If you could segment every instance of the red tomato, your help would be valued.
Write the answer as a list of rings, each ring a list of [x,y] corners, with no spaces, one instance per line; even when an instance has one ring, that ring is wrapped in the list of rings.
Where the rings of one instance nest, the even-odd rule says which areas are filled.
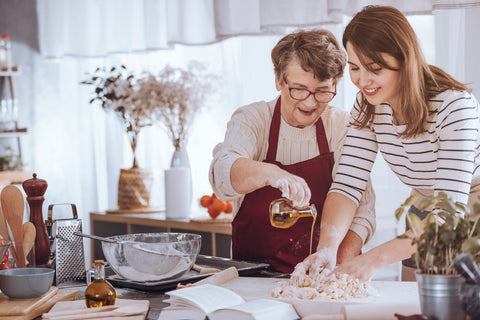
[[[7,250],[5,254],[2,258],[0,262],[0,264],[3,264],[7,262],[8,260],[9,255],[9,251]],[[0,239],[0,245],[5,243],[8,242],[4,239]]]
[[[10,263],[6,262],[8,263],[4,263],[0,264],[0,270],[12,269],[10,268],[12,267]]]

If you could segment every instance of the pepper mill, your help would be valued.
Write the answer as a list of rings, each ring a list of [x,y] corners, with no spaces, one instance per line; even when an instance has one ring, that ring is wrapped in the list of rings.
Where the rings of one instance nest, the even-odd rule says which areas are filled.
[[[36,231],[35,245],[34,246],[36,267],[50,267],[48,263],[50,255],[50,243],[43,217],[42,208],[44,200],[43,196],[46,190],[48,185],[46,181],[42,179],[37,179],[36,173],[33,173],[33,178],[23,181],[22,187],[27,195],[27,199],[30,209],[30,222],[32,222],[35,227]]]

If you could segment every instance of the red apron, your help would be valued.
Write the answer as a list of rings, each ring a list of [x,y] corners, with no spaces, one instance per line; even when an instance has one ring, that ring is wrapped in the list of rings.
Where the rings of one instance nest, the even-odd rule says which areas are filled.
[[[267,186],[256,190],[246,195],[232,223],[232,253],[234,259],[268,263],[279,272],[291,273],[296,265],[309,255],[310,237],[312,218],[300,218],[291,228],[283,229],[272,227],[269,220],[269,208],[270,202],[281,197],[281,190]],[[269,145],[265,162],[272,163],[287,171],[304,179],[311,190],[311,203],[315,204],[318,215],[314,228],[312,249],[314,252],[318,244],[320,229],[321,214],[325,198],[332,182],[332,171],[334,163],[333,153],[329,149],[322,120],[318,120],[316,124],[316,136],[320,155],[314,158],[289,165],[284,165],[276,161],[276,156],[281,117],[280,97],[276,104],[269,132]]]

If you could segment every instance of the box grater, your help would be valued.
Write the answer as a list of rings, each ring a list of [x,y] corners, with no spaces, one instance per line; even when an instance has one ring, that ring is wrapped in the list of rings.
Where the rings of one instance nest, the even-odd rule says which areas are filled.
[[[83,242],[83,238],[72,234],[75,232],[82,232],[82,220],[78,218],[77,210],[75,204],[65,203],[61,204],[50,204],[48,208],[48,218],[45,222],[50,239],[51,248],[52,268],[56,270],[55,283],[57,287],[77,285],[84,285],[86,280],[85,273],[86,273]],[[53,219],[53,208],[60,205],[66,205],[71,206],[73,219]]]

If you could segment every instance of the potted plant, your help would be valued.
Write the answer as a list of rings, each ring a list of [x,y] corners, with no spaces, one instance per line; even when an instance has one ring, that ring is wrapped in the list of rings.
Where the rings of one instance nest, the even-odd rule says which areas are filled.
[[[469,253],[478,258],[480,250],[480,224],[477,219],[473,219],[469,208],[462,204],[454,201],[443,192],[439,192],[437,195],[421,200],[417,206],[419,210],[428,212],[423,222],[410,208],[417,202],[418,196],[411,196],[396,210],[395,215],[398,221],[403,215],[406,215],[406,222],[411,231],[400,238],[411,238],[412,245],[416,246],[416,252],[411,256],[417,267],[417,282],[419,286],[420,301],[423,314],[434,319],[464,319],[465,317],[461,307],[460,294],[463,279],[455,269],[454,260],[461,253]],[[474,215],[480,213],[480,204],[476,204],[474,208]]]
[[[170,167],[165,173],[165,197],[167,218],[187,218],[190,214],[190,208],[192,201],[192,184],[190,163],[186,147],[191,127],[197,114],[205,107],[206,100],[214,91],[217,80],[216,76],[206,72],[206,68],[200,63],[192,61],[186,69],[167,66],[156,74],[149,74],[144,78],[138,80],[139,89],[136,95],[139,102],[150,109],[154,110],[152,114],[153,123],[163,128],[169,137],[175,150],[172,156]]]
[[[91,104],[100,104],[103,109],[107,112],[113,112],[119,119],[128,137],[132,151],[133,157],[132,167],[127,169],[121,169],[118,185],[118,197],[117,204],[119,210],[136,210],[150,208],[150,197],[154,179],[152,170],[139,168],[136,155],[136,151],[138,139],[141,129],[152,124],[152,111],[137,103],[134,97],[137,90],[136,85],[135,77],[123,64],[120,68],[114,67],[109,69],[105,68],[97,68],[92,76],[90,74],[88,79],[80,83],[94,86],[94,96],[90,101]]]
[[[197,62],[191,61],[186,69],[172,67],[168,65],[156,74],[149,73],[143,78],[138,80],[139,89],[136,93],[136,98],[138,102],[147,108],[153,110],[152,115],[152,119],[153,123],[163,128],[169,137],[176,152],[185,150],[191,127],[196,116],[205,105],[206,100],[209,95],[213,93],[217,78],[215,75],[206,72],[205,66]],[[171,166],[177,166],[174,155]]]
[[[127,209],[139,209],[148,210],[151,190],[153,183],[153,173],[149,170],[139,168],[136,156],[136,149],[139,135],[142,128],[156,124],[164,128],[171,139],[177,153],[183,157],[179,165],[189,164],[186,152],[182,152],[187,140],[190,127],[195,116],[201,108],[207,95],[212,92],[215,76],[205,73],[205,68],[199,62],[191,62],[187,69],[175,68],[168,65],[158,73],[145,72],[136,78],[123,64],[120,68],[113,67],[109,69],[103,68],[97,68],[94,74],[80,83],[94,86],[94,95],[89,103],[99,103],[105,111],[115,113],[121,121],[123,127],[128,136],[133,155],[133,163],[131,169],[121,169],[118,188],[118,206],[120,210]],[[176,165],[175,153],[171,164]]]

